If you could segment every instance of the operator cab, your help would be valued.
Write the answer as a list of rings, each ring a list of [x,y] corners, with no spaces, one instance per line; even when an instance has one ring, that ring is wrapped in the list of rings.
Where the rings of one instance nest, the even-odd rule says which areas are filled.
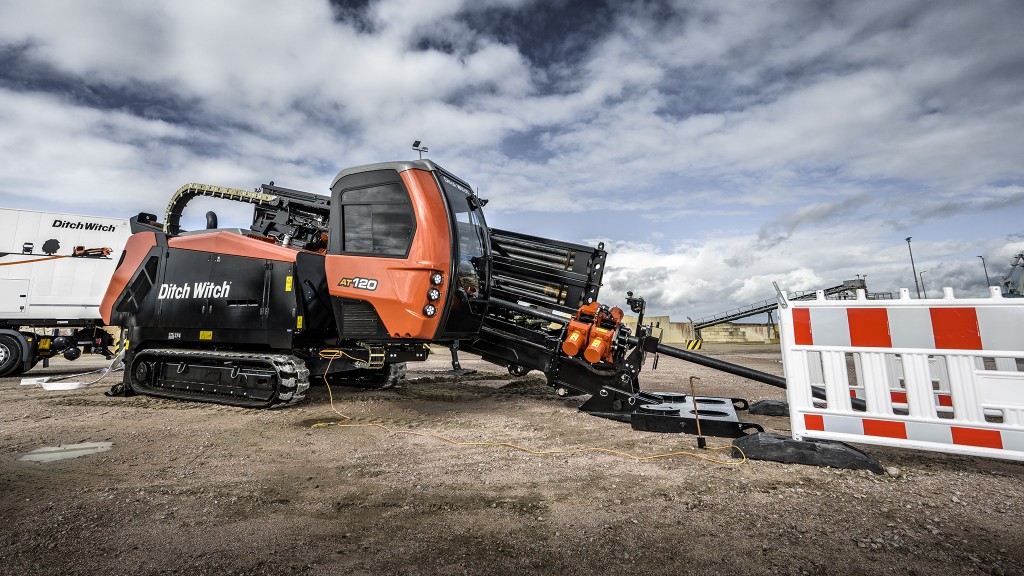
[[[490,246],[482,207],[486,202],[475,195],[468,184],[429,160],[375,164],[342,170],[331,185],[331,229],[325,264],[329,288],[342,337],[451,341],[476,335],[483,319],[490,287]]]

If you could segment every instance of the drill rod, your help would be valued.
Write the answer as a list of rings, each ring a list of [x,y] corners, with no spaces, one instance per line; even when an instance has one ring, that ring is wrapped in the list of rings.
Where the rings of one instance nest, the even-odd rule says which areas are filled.
[[[783,389],[787,387],[786,378],[770,374],[681,349],[659,344],[657,349],[659,353],[753,380]],[[817,386],[811,386],[812,397],[823,400],[827,400],[824,388]],[[853,409],[862,411],[866,410],[866,404],[864,400],[856,398],[851,398],[851,405]],[[630,344],[635,345],[637,340],[631,337]]]

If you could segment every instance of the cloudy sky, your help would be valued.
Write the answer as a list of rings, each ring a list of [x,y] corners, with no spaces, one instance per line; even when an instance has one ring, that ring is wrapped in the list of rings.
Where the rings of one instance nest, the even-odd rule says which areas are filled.
[[[961,296],[984,295],[983,254],[993,280],[1008,271],[1010,258],[1024,247],[1024,3],[893,0],[852,2],[590,1],[559,0],[187,1],[0,0],[0,206],[122,216],[144,211],[161,214],[171,193],[191,181],[248,189],[266,181],[322,194],[342,167],[416,157],[409,144],[419,138],[430,148],[429,157],[480,188],[493,227],[578,242],[605,242],[611,254],[602,299],[615,304],[627,288],[648,297],[650,313],[697,317],[773,296],[772,280],[789,290],[820,289],[865,274],[870,290],[915,289],[905,237],[912,236],[915,262],[930,296],[949,285]]]

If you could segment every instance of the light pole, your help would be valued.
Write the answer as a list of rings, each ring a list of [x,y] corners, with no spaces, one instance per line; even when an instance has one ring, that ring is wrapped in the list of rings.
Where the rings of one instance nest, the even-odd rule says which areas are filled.
[[[927,300],[927,293],[923,279],[923,274],[927,272],[928,271],[921,271],[919,274],[921,288],[923,292],[925,300],[926,298]]]
[[[914,275],[915,282],[915,286],[917,291],[917,295],[920,300],[921,296],[921,291],[915,264],[914,263],[911,245],[911,241],[912,237],[906,237],[906,241],[908,245],[908,249],[912,265],[912,271]]]
[[[985,273],[986,281],[986,287],[992,286],[991,285],[991,284],[987,270],[987,266],[985,262],[985,258],[983,256],[979,255],[978,257],[980,258],[983,264],[983,268]]]

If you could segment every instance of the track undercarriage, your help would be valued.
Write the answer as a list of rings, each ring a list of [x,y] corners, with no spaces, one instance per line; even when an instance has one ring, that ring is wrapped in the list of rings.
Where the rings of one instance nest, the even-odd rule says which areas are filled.
[[[165,348],[143,350],[135,353],[126,369],[130,378],[132,391],[153,396],[186,400],[211,402],[241,407],[262,408],[295,404],[303,400],[309,385],[309,372],[303,360],[291,355]]]

